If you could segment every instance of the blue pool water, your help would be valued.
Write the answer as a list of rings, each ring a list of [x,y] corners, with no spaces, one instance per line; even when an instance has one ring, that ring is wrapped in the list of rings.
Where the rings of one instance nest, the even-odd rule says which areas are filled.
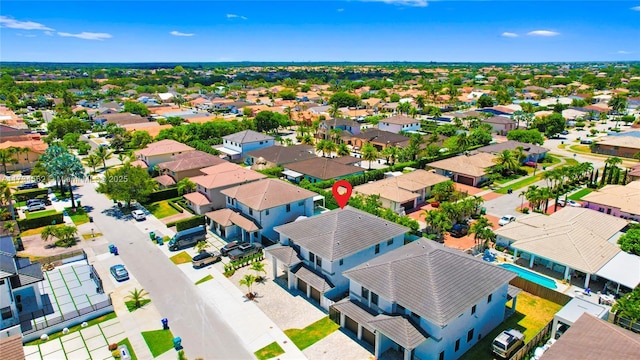
[[[557,287],[555,281],[551,279],[532,272],[520,267],[510,264],[501,264],[497,266],[499,266],[513,272],[517,273],[521,277],[525,279],[541,285],[551,289],[556,289]]]

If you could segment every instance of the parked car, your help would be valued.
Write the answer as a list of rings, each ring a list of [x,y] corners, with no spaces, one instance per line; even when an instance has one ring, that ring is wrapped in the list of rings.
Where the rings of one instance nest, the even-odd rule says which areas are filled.
[[[42,202],[47,206],[52,204],[50,199],[49,198],[47,194],[37,195],[36,199],[41,201]]]
[[[169,241],[168,246],[169,250],[176,251],[183,248],[190,247],[196,245],[200,241],[206,239],[207,232],[204,226],[198,226],[196,227],[180,231]]]
[[[35,202],[27,206],[27,210],[30,212],[36,211],[45,210],[46,208],[45,204],[41,202]]]
[[[585,144],[589,145],[593,143],[593,140],[589,139],[581,139],[580,142],[580,144]]]
[[[498,223],[501,227],[502,226],[506,225],[516,220],[515,216],[511,215],[506,215],[499,219]]]
[[[28,169],[24,169],[21,171],[21,175],[25,176],[26,175],[31,175],[32,169],[30,168],[26,168]]]
[[[228,256],[228,253],[233,250],[237,248],[238,248],[239,244],[237,241],[231,241],[221,248],[220,251],[222,256]]]
[[[44,203],[43,201],[37,198],[33,198],[35,199],[27,199],[25,203],[27,207],[28,207],[34,204],[40,203]]]
[[[146,219],[146,215],[145,215],[144,211],[140,210],[133,210],[131,213],[132,217],[136,220],[138,221],[142,221]]]
[[[533,161],[528,161],[523,164],[530,167],[536,167],[537,165],[537,163]]]
[[[559,133],[562,135],[568,135],[569,133],[569,131],[568,130],[564,130]]]
[[[563,207],[567,205],[571,206],[572,207],[581,207],[581,204],[573,200],[567,200],[566,203],[564,199],[559,199],[557,203],[558,203],[559,206]]]
[[[192,258],[192,264],[194,268],[201,268],[218,261],[221,259],[220,253],[216,252],[206,252],[206,251],[198,254]]]
[[[113,277],[118,281],[124,281],[129,279],[129,275],[127,270],[126,269],[123,264],[119,264],[111,267],[110,266],[110,271]]]
[[[17,186],[17,189],[20,190],[35,189],[39,188],[38,183],[30,182],[32,183],[24,183],[22,184]]]
[[[228,256],[232,260],[238,260],[249,256],[259,252],[262,250],[262,245],[258,243],[252,243],[254,244],[246,243],[242,243],[235,249],[230,252]]]
[[[492,349],[493,353],[503,358],[507,359],[511,357],[524,343],[524,334],[516,330],[512,329],[508,329],[499,334],[492,342]]]
[[[467,235],[469,229],[469,225],[460,223],[454,224],[449,233],[452,236],[458,238]]]

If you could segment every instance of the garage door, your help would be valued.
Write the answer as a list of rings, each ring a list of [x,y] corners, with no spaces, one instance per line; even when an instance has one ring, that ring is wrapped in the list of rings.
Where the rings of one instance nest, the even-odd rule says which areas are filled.
[[[405,211],[406,211],[410,210],[414,208],[414,200],[406,202],[402,204],[401,203],[401,207],[405,209]]]
[[[369,344],[375,347],[375,337],[374,333],[370,331],[365,328],[363,328],[362,333],[362,339]]]
[[[357,322],[347,316],[345,316],[345,328],[346,328],[351,331],[356,335],[357,335],[358,330],[358,326]]]
[[[310,292],[311,298],[319,303],[320,303],[320,298],[321,296],[320,291],[312,287]]]
[[[300,279],[298,279],[298,289],[301,291],[305,294],[307,293],[307,283]]]
[[[462,175],[458,175],[457,178],[457,182],[458,182],[462,184],[473,186],[474,180],[473,178],[466,176]]]

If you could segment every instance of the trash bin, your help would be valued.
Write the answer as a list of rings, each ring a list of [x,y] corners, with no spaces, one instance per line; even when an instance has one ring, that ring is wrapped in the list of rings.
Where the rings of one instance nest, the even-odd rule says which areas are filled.
[[[77,208],[81,208],[82,207],[81,202],[82,201],[77,201],[76,204],[77,204]]]
[[[482,207],[480,213],[481,215],[485,215],[486,213],[486,208],[484,207]]]
[[[108,248],[109,248],[109,252],[113,254],[115,250],[115,248],[116,248],[114,244],[110,244]]]
[[[163,318],[162,320],[161,318],[162,325],[164,330],[168,330],[169,328],[168,324],[168,320],[167,318]]]
[[[174,348],[177,350],[178,350],[182,348],[181,343],[181,338],[179,337],[176,337],[174,338],[173,339]]]
[[[114,247],[113,254],[115,255],[119,255],[118,248],[116,247]]]
[[[93,217],[91,216],[89,216],[89,222],[92,223],[93,223]]]
[[[150,239],[151,240],[153,241],[155,238],[156,237],[155,232],[151,232],[149,233]]]
[[[160,236],[156,236],[156,240],[158,245],[163,245],[163,238]]]

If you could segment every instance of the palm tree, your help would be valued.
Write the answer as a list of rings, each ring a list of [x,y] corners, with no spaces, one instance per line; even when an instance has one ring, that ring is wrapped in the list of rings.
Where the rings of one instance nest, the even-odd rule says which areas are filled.
[[[101,161],[101,159],[95,154],[90,154],[89,156],[84,159],[85,164],[91,168],[92,168],[92,173],[96,173],[96,167],[100,165]]]
[[[134,288],[134,290],[130,291],[128,296],[126,296],[126,299],[128,299],[134,303],[134,308],[136,309],[140,308],[142,304],[141,305],[142,302],[148,294],[144,289],[140,289]]]
[[[471,138],[465,133],[461,133],[456,136],[456,145],[458,149],[458,150],[463,152],[467,150],[471,144]]]
[[[193,192],[196,190],[196,184],[193,182],[188,178],[184,178],[178,182],[177,185],[178,194],[181,195]]]
[[[335,128],[330,130],[330,136],[333,141],[337,144],[339,143],[341,134],[343,130]]]
[[[16,148],[12,147],[8,147],[10,148],[0,149],[0,163],[1,163],[3,167],[4,173],[7,173],[7,164],[14,164],[18,163],[18,161],[15,156],[16,152]]]
[[[57,237],[56,234],[56,226],[53,225],[49,225],[44,228],[41,232],[41,239],[46,242],[55,237]]]
[[[605,163],[611,166],[616,166],[622,163],[624,161],[620,158],[615,156],[613,157],[609,157],[609,158],[605,160]]]
[[[330,157],[331,155],[331,154],[337,150],[337,144],[329,140],[324,140],[320,143],[324,142],[322,146],[322,150],[324,154],[325,153],[329,154]]]
[[[491,226],[491,224],[487,218],[483,216],[479,218],[470,226],[469,231],[469,233],[473,233],[474,235],[474,239],[476,242],[476,247],[480,246],[480,241],[484,235],[485,229]]]
[[[336,150],[337,155],[340,156],[346,156],[350,155],[350,150],[348,146],[346,144],[342,143],[340,144],[339,144]]]
[[[206,248],[210,247],[210,244],[205,240],[200,240],[195,246],[195,250],[199,253],[204,252]]]
[[[239,280],[239,284],[247,287],[248,291],[246,295],[251,301],[254,297],[256,295],[252,293],[251,289],[253,285],[256,281],[256,276],[251,274],[246,274],[243,278]]]
[[[124,162],[129,159],[129,155],[127,153],[123,152],[122,152],[117,155],[118,160],[121,162],[121,165],[124,165]],[[95,173],[95,170],[94,171]]]
[[[517,161],[520,163],[524,160],[526,156],[524,151],[524,147],[522,146],[518,146],[513,150],[513,154]]]
[[[312,145],[314,141],[313,142],[313,137],[309,134],[305,134],[302,139],[301,143],[307,145]]]
[[[331,106],[331,108],[329,110],[329,114],[332,118],[336,118],[339,116],[340,112],[340,108],[338,104],[337,103],[333,103]]]
[[[95,150],[94,154],[102,161],[103,165],[103,169],[106,170],[106,160],[110,159],[112,155],[112,152],[107,149],[106,147],[100,146]]]
[[[5,221],[3,225],[3,230],[5,230],[8,234],[12,236],[15,235],[16,228],[17,224],[16,221]],[[7,215],[0,215],[0,221],[4,219]],[[0,212],[3,211],[7,212],[5,208],[1,209],[0,208]]]
[[[373,145],[369,143],[365,143],[362,148],[361,151],[362,155],[362,159],[368,161],[369,165],[368,170],[371,170],[371,162],[377,160],[379,155],[377,150]]]
[[[263,262],[258,261],[253,263],[252,264],[250,268],[250,269],[256,272],[256,281],[261,281],[262,279],[262,277],[260,275],[260,273],[264,273],[266,274],[265,266]]]
[[[518,168],[519,164],[517,160],[513,155],[512,151],[508,150],[504,150],[496,155],[496,157],[493,161],[503,169],[507,173],[511,173],[515,172]]]
[[[616,115],[616,119],[615,128],[618,128],[619,116],[626,108],[627,106],[627,99],[620,95],[615,95],[617,96],[612,97],[608,104]]]
[[[381,154],[386,160],[389,165],[392,166],[394,165],[397,159],[400,154],[400,149],[397,147],[393,146],[389,146],[389,147],[384,148],[381,153]]]
[[[418,95],[415,100],[418,107],[418,109],[422,111],[425,105],[425,99],[424,95]]]

